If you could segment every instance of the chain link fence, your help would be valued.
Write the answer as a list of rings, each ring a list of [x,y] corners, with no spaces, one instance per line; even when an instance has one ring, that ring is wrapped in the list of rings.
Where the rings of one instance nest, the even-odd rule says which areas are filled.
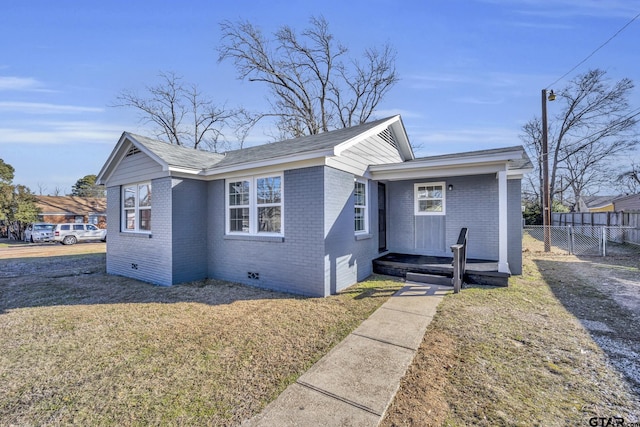
[[[551,252],[556,253],[580,255],[598,255],[605,256],[608,254],[615,254],[617,248],[622,245],[631,245],[628,236],[634,235],[639,231],[634,227],[617,227],[595,226],[585,226],[581,225],[575,226],[570,225],[566,226],[549,226],[551,248]],[[534,226],[528,225],[524,227],[524,232],[534,239],[544,243],[544,226]]]

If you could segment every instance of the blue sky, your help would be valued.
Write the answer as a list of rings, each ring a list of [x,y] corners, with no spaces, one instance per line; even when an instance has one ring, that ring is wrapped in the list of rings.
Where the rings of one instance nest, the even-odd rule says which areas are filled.
[[[381,104],[377,117],[401,113],[410,139],[421,147],[416,154],[422,156],[522,144],[518,136],[524,123],[540,113],[540,91],[566,73],[640,12],[640,0],[538,0],[310,1],[127,1],[117,0],[101,2],[57,0],[17,1],[0,0],[0,158],[16,168],[14,183],[27,185],[36,193],[50,194],[57,188],[67,194],[78,179],[88,174],[97,174],[124,130],[151,135],[134,110],[111,107],[122,90],[144,91],[144,87],[158,83],[158,72],[171,71],[194,83],[217,103],[259,110],[265,106],[266,89],[256,83],[238,81],[231,62],[218,63],[216,48],[220,41],[219,21],[247,19],[269,33],[284,24],[303,30],[312,15],[324,15],[337,39],[357,55],[365,48],[389,42],[397,51],[397,70],[401,79]],[[568,79],[591,68],[603,68],[611,79],[630,78],[638,85],[631,99],[633,108],[640,107],[640,18],[571,74],[550,88],[565,86]],[[271,138],[256,130],[249,143],[268,142]],[[629,153],[639,163],[639,153]],[[549,116],[553,116],[553,104],[549,104]]]

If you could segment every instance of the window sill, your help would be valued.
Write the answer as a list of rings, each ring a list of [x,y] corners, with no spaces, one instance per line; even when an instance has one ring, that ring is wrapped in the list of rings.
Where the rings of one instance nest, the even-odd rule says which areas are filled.
[[[280,243],[284,242],[284,236],[252,235],[245,235],[227,234],[222,238],[225,240],[231,240],[252,241],[271,242]]]
[[[368,233],[365,233],[361,234],[356,234],[355,236],[355,240],[357,241],[361,240],[365,240],[373,238],[373,235]]]
[[[129,232],[121,231],[119,233],[120,236],[125,236],[133,238],[146,238],[151,239],[152,237],[152,233],[133,232]]]

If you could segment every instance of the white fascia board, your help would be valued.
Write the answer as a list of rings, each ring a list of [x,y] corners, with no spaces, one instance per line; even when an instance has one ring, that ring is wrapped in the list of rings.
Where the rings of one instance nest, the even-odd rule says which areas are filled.
[[[316,166],[323,166],[325,163],[325,157],[318,157],[310,159],[261,165],[248,168],[244,167],[240,168],[225,168],[225,170],[216,170],[214,175],[209,171],[190,171],[186,169],[173,169],[170,176],[181,178],[194,179],[208,181],[249,176],[250,175],[260,175],[280,172],[287,170]]]
[[[207,178],[218,179],[219,176],[224,175],[235,174],[236,172],[245,173],[241,171],[248,171],[256,169],[275,167],[280,170],[285,169],[285,164],[287,169],[290,169],[289,164],[318,159],[323,163],[325,157],[333,155],[333,150],[319,150],[290,156],[284,156],[269,159],[250,162],[222,167],[214,167],[205,171],[204,174]]]
[[[416,159],[407,135],[406,130],[401,119],[396,122],[391,124],[391,128],[398,143],[398,149],[404,161]]]
[[[339,144],[335,146],[333,150],[333,154],[337,156],[341,155],[341,153],[349,149],[358,143],[367,138],[378,134],[385,129],[395,122],[399,120],[399,116],[395,116],[366,131],[355,136],[350,139]]]
[[[205,176],[205,171],[202,169],[196,169],[180,167],[169,166],[169,167],[165,169],[163,167],[163,170],[169,171],[171,175],[178,174],[184,175],[199,176]]]
[[[522,158],[522,151],[519,150],[496,154],[482,154],[466,157],[442,159],[433,159],[415,160],[410,162],[389,164],[372,165],[370,169],[374,172],[396,170],[396,171],[428,168],[440,168],[453,167],[467,165],[472,166],[476,164],[503,164],[510,160],[516,160]]]
[[[238,170],[222,175],[216,175],[213,179],[222,179],[242,177],[249,175],[256,176],[277,173],[281,173],[287,170],[299,169],[316,166],[324,166],[324,158],[316,158],[314,159],[304,160],[293,162],[276,164],[248,170],[246,169]]]
[[[350,164],[338,161],[334,157],[330,157],[325,159],[325,165],[354,175],[360,177],[368,178],[368,169],[363,169]]]
[[[445,167],[413,168],[409,169],[383,170],[374,169],[371,167],[370,172],[372,179],[381,180],[391,180],[389,181],[399,180],[448,177],[457,176],[463,176],[489,174],[497,173],[499,171],[504,171],[504,164],[499,163],[497,164],[469,165],[461,165]]]
[[[518,176],[523,177],[524,175],[533,171],[533,168],[529,167],[528,168],[508,169],[507,172],[508,177],[514,176]]]
[[[105,185],[108,179],[112,172],[120,161],[123,156],[118,154],[122,151],[128,137],[128,133],[124,132],[121,136],[110,154],[107,160],[102,167],[96,178],[96,182],[101,185]]]

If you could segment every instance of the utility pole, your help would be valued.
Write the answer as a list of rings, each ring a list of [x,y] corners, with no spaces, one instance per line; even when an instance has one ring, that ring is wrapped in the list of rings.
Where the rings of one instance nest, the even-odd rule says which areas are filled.
[[[543,210],[544,248],[545,252],[550,252],[551,242],[551,204],[549,180],[548,144],[547,106],[547,96],[546,89],[542,89],[542,95],[542,158],[543,180],[543,201],[542,205]],[[555,100],[555,94],[551,89],[548,99],[551,101]]]

